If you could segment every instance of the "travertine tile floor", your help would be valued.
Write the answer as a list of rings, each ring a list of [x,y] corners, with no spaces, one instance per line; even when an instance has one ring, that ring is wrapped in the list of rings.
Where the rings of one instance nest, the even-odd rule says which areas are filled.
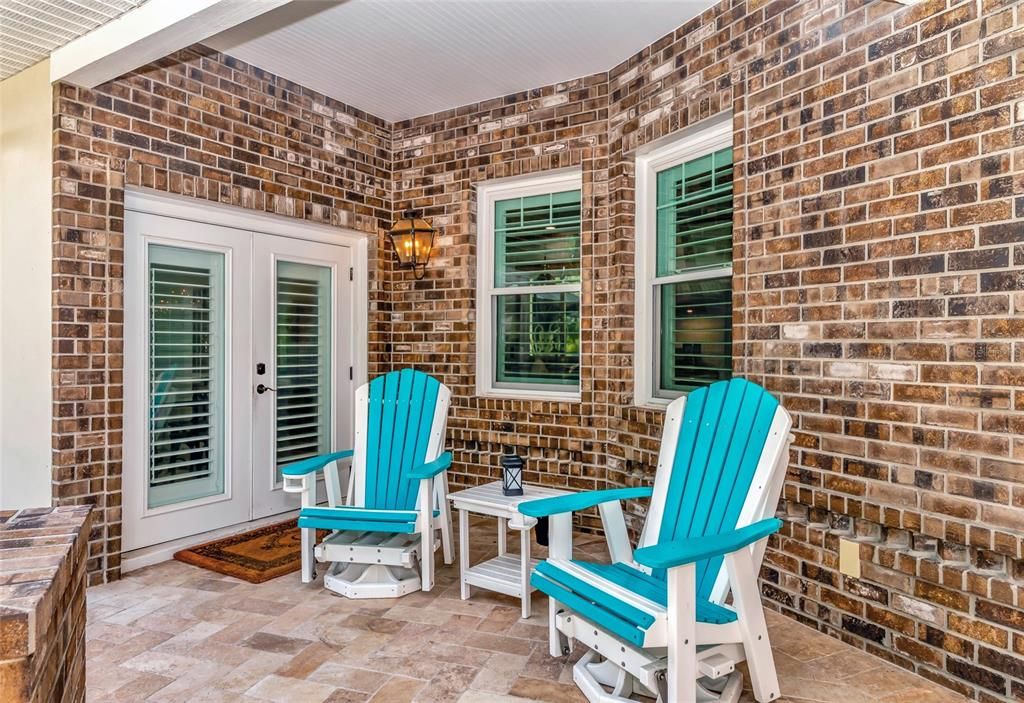
[[[546,645],[546,601],[535,593],[533,618],[521,621],[518,601],[477,589],[469,601],[460,601],[457,566],[439,568],[436,589],[395,600],[348,600],[328,593],[318,583],[303,586],[295,573],[257,586],[173,561],[128,574],[124,579],[88,590],[87,677],[88,701],[266,701],[294,703],[391,703],[406,702],[509,703],[583,701],[572,682],[571,662],[549,657]],[[776,614],[768,615],[784,699],[791,703],[954,703],[966,700],[900,669]],[[475,559],[495,553],[494,527],[476,522],[472,528]],[[604,547],[599,538],[580,534],[578,548],[598,555]]]

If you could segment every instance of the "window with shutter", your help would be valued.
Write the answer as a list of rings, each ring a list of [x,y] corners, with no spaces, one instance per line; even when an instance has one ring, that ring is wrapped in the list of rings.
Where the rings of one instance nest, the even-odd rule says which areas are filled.
[[[224,411],[225,371],[224,327],[225,323],[224,257],[221,253],[160,245],[149,245],[148,313],[149,325],[149,463],[148,506],[152,508],[218,494],[224,491],[225,415]]]
[[[580,371],[581,190],[579,173],[507,183],[498,182],[481,186],[481,221],[479,231],[480,298],[478,384],[482,393],[575,395],[579,393]]]
[[[638,389],[638,400],[673,397],[715,381],[732,376],[732,279],[733,181],[731,123],[725,120],[707,129],[691,132],[685,137],[638,160],[638,222],[637,238],[638,260],[638,345],[651,345],[638,351],[637,383],[647,383],[647,389]]]
[[[330,331],[331,271],[329,267],[278,260],[277,265],[276,288],[276,461],[277,467],[330,451],[330,374],[331,370]]]

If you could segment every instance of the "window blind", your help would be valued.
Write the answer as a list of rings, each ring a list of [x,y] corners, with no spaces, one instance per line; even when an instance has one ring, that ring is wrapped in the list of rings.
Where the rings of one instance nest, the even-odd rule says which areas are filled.
[[[578,293],[562,292],[513,295],[505,295],[497,297],[497,382],[549,384],[579,383],[579,320],[580,310]]]
[[[330,451],[330,345],[330,310],[331,270],[327,267],[283,261],[277,263],[276,294],[276,439],[275,456],[277,467]]]
[[[732,321],[731,316],[731,277],[721,277],[661,285],[660,305],[661,317],[660,386],[665,390],[684,392],[731,376]]]
[[[732,148],[725,148],[702,157],[657,173],[657,275],[663,276],[711,266],[732,265]]]
[[[156,245],[149,247],[149,469],[148,506],[154,507],[195,499],[223,492],[224,410],[224,254]]]
[[[580,281],[580,227],[581,221],[580,190],[574,190],[499,201],[495,208],[495,288],[576,282]]]

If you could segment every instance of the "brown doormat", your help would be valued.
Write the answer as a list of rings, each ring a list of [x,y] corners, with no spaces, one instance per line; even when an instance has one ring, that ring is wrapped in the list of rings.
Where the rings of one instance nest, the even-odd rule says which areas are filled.
[[[244,580],[251,583],[260,583],[299,570],[301,565],[300,540],[300,530],[295,519],[234,535],[176,552],[174,558],[180,561]]]

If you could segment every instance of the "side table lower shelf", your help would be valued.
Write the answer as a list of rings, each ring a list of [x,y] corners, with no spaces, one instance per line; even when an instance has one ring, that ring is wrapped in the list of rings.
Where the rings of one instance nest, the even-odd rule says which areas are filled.
[[[526,584],[527,593],[523,593],[523,566],[520,553],[507,553],[467,568],[463,574],[463,579],[466,584],[476,586],[518,598],[528,597],[529,593],[535,590],[529,584],[527,575]],[[528,575],[540,561],[536,558],[531,558],[526,571]]]

